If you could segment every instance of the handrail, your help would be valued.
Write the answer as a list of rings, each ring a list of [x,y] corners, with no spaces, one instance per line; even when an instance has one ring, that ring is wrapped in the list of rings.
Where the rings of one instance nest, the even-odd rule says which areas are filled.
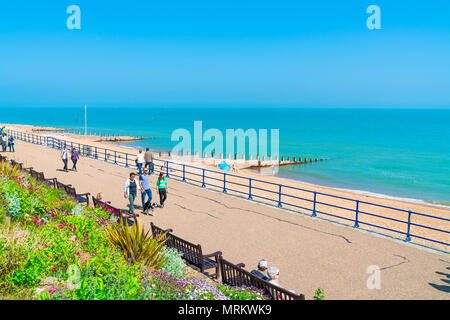
[[[334,217],[343,220],[355,222],[353,227],[359,228],[359,223],[376,228],[406,235],[405,241],[409,241],[413,238],[420,239],[450,247],[450,243],[431,238],[421,234],[415,234],[411,232],[411,226],[428,229],[445,234],[450,234],[448,230],[439,229],[428,225],[420,225],[411,221],[414,216],[421,216],[436,220],[450,222],[450,219],[370,202],[305,189],[257,179],[244,177],[235,174],[216,171],[210,169],[197,167],[187,164],[173,162],[168,160],[154,159],[155,172],[164,170],[168,178],[172,178],[170,172],[179,171],[183,176],[172,174],[180,181],[184,182],[188,180],[199,183],[204,187],[212,186],[216,188],[222,188],[222,192],[226,194],[228,190],[243,194],[250,200],[257,198],[274,202],[275,206],[281,207],[286,206],[301,209],[312,212],[312,216],[316,217],[318,213],[322,215]],[[53,148],[60,149],[65,145],[71,148],[76,147],[80,155],[124,167],[138,168],[134,163],[136,155],[123,152],[60,139],[49,136],[36,135],[13,130],[8,130],[16,139],[42,145]],[[359,209],[360,205],[372,206],[408,214],[408,219],[405,221],[364,211]],[[407,225],[406,230],[391,229],[381,225],[361,221],[361,216],[375,216],[380,219],[394,221]],[[355,214],[354,219],[325,212],[317,209],[317,205],[346,210]],[[345,207],[332,204],[316,198],[320,196],[353,202],[354,206]],[[288,202],[289,198],[312,203],[312,209],[300,205]],[[286,193],[289,191],[294,192],[298,191],[310,194],[313,199],[309,199]],[[259,194],[254,194],[254,190],[276,195],[278,199],[272,199]],[[223,182],[223,187],[209,183],[205,183],[205,178]],[[248,191],[233,190],[228,186],[235,186],[248,187]],[[245,180],[248,184],[233,182],[228,178],[236,178]],[[201,181],[185,177],[185,174],[202,177]],[[209,174],[210,173],[224,176],[220,179]],[[261,183],[266,187],[255,186],[254,183]],[[276,187],[278,191],[268,189],[269,186]],[[190,168],[197,170],[196,172],[185,170]],[[156,166],[161,166],[162,170],[156,170]],[[183,169],[176,169],[177,165]]]

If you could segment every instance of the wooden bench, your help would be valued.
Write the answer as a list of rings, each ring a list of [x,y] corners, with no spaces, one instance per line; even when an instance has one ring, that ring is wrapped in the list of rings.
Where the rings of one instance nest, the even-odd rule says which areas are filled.
[[[207,269],[215,268],[216,270],[215,277],[218,278],[220,270],[219,265],[219,258],[222,254],[222,252],[218,251],[207,255],[203,255],[201,246],[200,244],[196,245],[174,235],[172,233],[166,232],[167,238],[167,246],[175,249],[182,254],[182,258],[188,262],[200,268],[203,274]],[[155,234],[160,233],[162,229],[157,227],[152,224],[152,233],[155,232]]]
[[[57,179],[55,178],[50,178],[46,179],[43,172],[38,172],[32,169],[30,169],[30,175],[38,181],[41,182],[45,183],[53,187],[54,188],[56,187],[56,183]]]
[[[170,240],[171,238],[169,233],[172,232],[173,232],[173,230],[169,228],[169,229],[164,230],[158,227],[151,222],[151,229],[153,237],[153,238],[157,239],[161,236],[164,235],[163,240],[165,241],[164,244],[168,247],[173,247],[171,242]]]
[[[22,163],[19,163],[12,159],[11,158],[10,162],[12,166],[17,166],[19,169],[20,170],[22,171],[23,169]]]
[[[132,218],[139,217],[139,214],[131,214],[129,211],[116,208],[111,205],[110,206],[110,202],[105,202],[97,200],[94,196],[92,196],[92,200],[94,208],[101,208],[106,212],[110,213],[110,217],[112,216],[117,218],[117,220],[123,219],[124,223],[126,223],[129,225],[133,225],[135,221],[131,219],[134,219]]]
[[[67,194],[73,197],[74,197],[74,199],[80,203],[86,203],[88,207],[89,205],[89,197],[90,193],[87,193],[77,194],[75,188],[73,188],[70,184],[66,185],[56,180],[56,188],[59,190],[63,191]]]
[[[231,263],[224,259],[221,255],[219,258],[219,263],[221,271],[222,281],[224,284],[237,287],[245,286],[249,287],[253,287],[264,290],[264,292],[274,300],[305,300],[305,296],[302,294],[298,295],[290,291],[280,287],[272,284],[258,277],[243,269],[244,264],[235,265]]]

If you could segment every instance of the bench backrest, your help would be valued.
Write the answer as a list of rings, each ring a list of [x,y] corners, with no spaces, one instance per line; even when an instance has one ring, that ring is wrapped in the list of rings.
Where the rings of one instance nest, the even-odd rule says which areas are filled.
[[[165,240],[164,245],[172,248],[173,246],[171,239],[171,235],[170,232],[174,231],[171,229],[163,230],[163,229],[158,227],[151,222],[151,227],[153,238],[157,239],[163,235],[165,236],[162,239],[164,242]]]
[[[120,209],[118,209],[108,204],[98,200],[93,196],[92,197],[94,207],[99,207],[103,209],[106,212],[111,213],[109,214],[116,216],[114,217],[120,218],[121,214],[121,213]]]
[[[65,189],[66,185],[58,181],[56,181],[56,188],[61,191],[66,191]]]
[[[183,258],[192,264],[198,267],[203,267],[203,257],[201,245],[196,245],[178,237],[172,234],[168,234],[168,240],[167,240],[170,244],[172,248],[174,248],[178,251],[183,254]]]
[[[285,289],[272,284],[231,263],[226,260],[225,261],[221,255],[219,258],[222,280],[223,283],[232,286],[240,287],[243,286],[249,286],[264,290],[266,294],[276,300],[305,300],[305,296],[302,294],[298,295],[291,292]]]

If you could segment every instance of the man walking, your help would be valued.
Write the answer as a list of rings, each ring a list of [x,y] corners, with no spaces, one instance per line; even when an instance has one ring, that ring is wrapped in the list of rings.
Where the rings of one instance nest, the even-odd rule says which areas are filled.
[[[68,151],[66,146],[64,144],[64,146],[61,152],[61,158],[64,164],[64,166],[63,170],[66,172],[68,172],[67,164],[68,160]]]
[[[143,172],[143,174],[139,176],[139,182],[142,200],[142,202],[143,212],[146,213],[149,208],[151,208],[152,193],[150,187],[149,183],[149,179],[148,168],[144,167]],[[146,195],[148,195],[148,199],[146,203],[145,201]]]
[[[149,173],[152,174],[153,172],[153,156],[152,152],[149,151],[149,148],[146,148],[146,151],[144,155],[145,165],[145,167],[149,169]]]
[[[13,136],[10,136],[8,141],[9,151],[11,152],[15,152],[14,145],[14,140]]]

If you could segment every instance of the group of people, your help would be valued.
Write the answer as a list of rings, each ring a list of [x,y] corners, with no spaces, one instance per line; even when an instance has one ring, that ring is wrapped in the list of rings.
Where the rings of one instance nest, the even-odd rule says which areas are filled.
[[[132,172],[125,183],[124,192],[124,197],[129,200],[130,213],[134,213],[134,203],[138,189],[141,193],[142,207],[143,213],[148,213],[148,210],[153,210],[155,207],[164,208],[164,203],[167,197],[167,179],[162,171],[160,173],[156,182],[156,188],[158,191],[160,200],[160,204],[152,203],[152,193],[149,180],[150,174],[152,174],[154,170],[153,159],[153,155],[147,147],[144,154],[140,148],[135,160],[139,174],[139,178],[136,180],[136,173]]]
[[[63,171],[68,172],[68,166],[67,168],[69,156],[69,150],[68,150],[66,145],[65,144],[63,148],[61,151],[61,158],[64,164]],[[70,159],[71,159],[73,164],[72,169],[73,171],[77,171],[77,167],[76,166],[80,156],[76,148],[72,148],[70,155]]]
[[[164,203],[167,197],[167,179],[163,172],[159,173],[156,183],[156,189],[158,190],[160,201],[159,205],[151,203],[152,197],[152,192],[150,187],[149,176],[149,169],[146,167],[144,167],[137,180],[135,172],[131,172],[129,178],[126,180],[124,190],[124,197],[129,200],[129,204],[130,212],[134,214],[134,202],[137,196],[138,189],[141,193],[142,207],[144,213],[148,213],[148,210],[152,210],[152,212],[155,207],[164,208]]]
[[[1,129],[1,137],[2,151],[5,152],[7,151],[7,147],[9,147],[9,152],[15,152],[14,147],[14,139],[12,135],[10,136],[8,136],[8,132],[4,125]]]

